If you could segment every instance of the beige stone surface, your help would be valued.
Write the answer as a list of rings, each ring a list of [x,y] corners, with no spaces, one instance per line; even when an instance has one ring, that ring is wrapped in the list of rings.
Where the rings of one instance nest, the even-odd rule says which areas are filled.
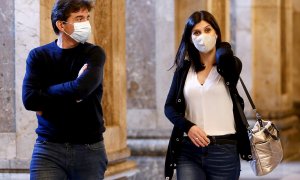
[[[58,38],[57,37],[53,30],[51,20],[51,11],[53,7],[55,0],[50,0],[44,1],[46,0],[40,0],[40,31],[42,34],[40,37],[40,44],[43,45],[51,42]]]
[[[31,158],[32,149],[36,138],[35,131],[36,126],[37,128],[37,121],[34,113],[30,111],[25,110],[22,102],[21,95],[22,83],[25,73],[26,63],[26,59],[30,50],[34,48],[39,46],[40,30],[39,31],[40,13],[40,7],[39,0],[34,0],[30,1],[24,0],[16,0],[15,3],[15,57],[16,61],[15,70],[15,84],[16,88],[15,95],[16,99],[15,103],[16,113],[16,150],[17,154],[15,158],[19,159],[23,159],[27,160]]]
[[[175,15],[178,14],[174,10],[175,5],[173,0],[163,0],[156,2],[155,7],[155,20],[156,24],[155,31],[156,31],[155,38],[155,65],[156,71],[155,69],[156,89],[155,87],[156,93],[156,101],[157,117],[155,123],[155,128],[153,129],[159,130],[170,129],[171,125],[170,121],[165,117],[164,110],[164,106],[165,102],[169,89],[172,77],[173,77],[173,69],[169,71],[168,70],[173,64],[177,48],[173,45],[175,45],[175,38],[174,40],[175,34],[174,30],[175,28]]]
[[[175,12],[177,13],[174,13],[175,19],[175,43],[176,51],[178,47],[181,40],[181,39],[186,22],[189,17],[193,12],[201,10],[205,10],[207,9],[207,5],[206,0],[202,1],[198,0],[175,0],[174,2]]]
[[[254,98],[257,103],[258,109],[269,112],[280,111],[287,111],[292,108],[291,93],[290,83],[287,82],[291,77],[291,64],[288,63],[289,58],[289,51],[285,47],[291,47],[289,33],[284,33],[280,27],[284,26],[286,30],[292,27],[286,27],[291,24],[283,18],[279,6],[270,6],[271,2],[267,8],[264,7],[264,1],[254,1],[252,21],[253,45],[252,44],[253,52],[253,66],[254,70],[253,77]],[[287,8],[284,12],[288,12]],[[261,2],[262,6],[259,6]]]
[[[213,14],[217,21],[221,30],[222,38],[223,41],[230,41],[230,1],[226,0],[217,0],[219,1],[213,0],[207,0],[207,10]]]
[[[300,63],[299,59],[300,55],[300,37],[299,33],[300,31],[300,1],[298,0],[294,0],[293,3],[293,27],[293,47],[293,71],[292,69],[293,77],[293,97],[295,102],[299,103],[300,101],[300,70],[299,72],[300,67]]]
[[[0,136],[0,143],[1,141],[0,150],[0,159],[12,159],[16,157],[16,137],[15,133],[1,133]]]
[[[299,119],[293,110],[294,97],[293,96],[293,68],[295,68],[292,63],[293,61],[293,38],[293,25],[295,21],[293,20],[292,0],[280,1],[274,1],[268,0],[264,1],[254,0],[253,3],[252,15],[253,55],[253,82],[254,99],[258,109],[262,114],[264,118],[273,120],[278,126],[280,130],[281,138],[284,151],[284,160],[287,161],[299,159],[299,151],[297,147],[300,147],[299,134]]]

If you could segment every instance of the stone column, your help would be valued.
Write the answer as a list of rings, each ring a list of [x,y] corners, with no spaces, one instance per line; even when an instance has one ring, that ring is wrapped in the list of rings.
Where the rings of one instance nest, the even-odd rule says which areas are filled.
[[[169,137],[171,133],[171,124],[164,115],[164,105],[173,74],[173,70],[168,71],[174,60],[175,53],[174,36],[174,0],[149,0],[145,1],[135,0],[126,0],[126,51],[127,67],[127,91],[128,95],[127,104],[128,111],[127,115],[128,123],[128,143],[132,150],[132,159],[136,160],[139,165],[140,171],[136,179],[163,179],[164,157]]]
[[[193,12],[207,9],[207,5],[206,0],[175,0],[175,23],[176,21],[175,26],[175,49],[176,49],[176,51],[179,46],[186,22],[189,17]]]
[[[293,75],[293,96],[294,102],[298,116],[300,116],[300,71],[299,69],[300,65],[299,56],[300,58],[300,38],[299,34],[300,24],[300,1],[298,0],[293,0],[293,47],[293,71],[292,69]]]
[[[1,26],[0,31],[0,90],[0,151],[0,170],[2,165],[2,160],[7,159],[13,159],[16,155],[16,133],[15,110],[15,86],[14,81],[15,77],[14,70],[15,63],[14,50],[14,40],[15,42],[14,27],[15,20],[14,13],[14,2],[10,0],[5,0],[1,2],[0,11],[0,22]]]
[[[104,78],[104,94],[103,103],[104,115],[107,129],[105,133],[105,143],[107,150],[110,164],[106,174],[107,176],[112,175],[117,179],[116,173],[125,173],[135,168],[135,162],[126,160],[130,155],[130,151],[127,145],[127,135],[126,112],[126,65],[125,26],[125,0],[97,0],[93,16],[93,35],[95,43],[98,44],[105,49],[107,61],[106,59]]]
[[[251,6],[252,0],[231,0],[230,10],[231,18],[230,17],[231,29],[230,27],[231,35],[230,42],[234,51],[234,53],[242,62],[243,66],[242,71],[240,75],[245,83],[249,92],[252,93],[252,81],[253,83],[252,76],[252,45],[251,22]],[[238,86],[238,90],[243,99],[244,99],[245,105],[244,111],[248,120],[253,119],[253,112],[250,104],[239,82]]]
[[[230,41],[230,1],[226,0],[206,0],[207,2],[207,10],[213,14],[217,21],[221,30],[222,36],[222,40],[225,41]]]
[[[257,108],[264,118],[272,120],[277,124],[281,131],[281,136],[284,148],[284,160],[290,160],[299,158],[299,151],[296,145],[299,141],[300,132],[296,130],[299,125],[299,121],[293,112],[292,84],[292,69],[293,53],[292,34],[291,32],[293,28],[292,23],[292,0],[254,0],[252,10],[253,16],[252,20],[253,44],[253,69],[255,73],[253,73],[253,96],[257,106]]]
[[[21,92],[22,82],[25,71],[26,60],[29,50],[39,45],[39,0],[28,1],[24,0],[17,0],[13,1],[2,1],[1,6],[1,11],[2,16],[0,16],[2,27],[0,31],[1,46],[6,46],[0,54],[1,74],[0,79],[1,85],[1,103],[0,140],[0,172],[28,172],[29,167],[29,163],[33,145],[36,138],[34,131],[37,125],[34,114],[24,109],[21,98]]]

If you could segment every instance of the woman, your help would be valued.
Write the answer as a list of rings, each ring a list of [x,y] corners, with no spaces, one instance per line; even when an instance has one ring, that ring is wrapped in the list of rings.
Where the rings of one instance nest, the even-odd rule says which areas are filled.
[[[242,159],[247,160],[251,159],[250,143],[247,134],[247,128],[243,125],[238,108],[242,109],[244,105],[242,99],[239,95],[236,87],[242,67],[241,61],[233,55],[230,44],[225,42],[221,42],[221,34],[220,29],[214,17],[208,11],[200,11],[192,14],[187,21],[182,38],[175,60],[174,65],[176,68],[168,96],[165,105],[165,115],[174,125],[173,131],[171,136],[166,159],[165,175],[167,179],[171,179],[175,168],[178,180],[222,179],[231,180],[239,179],[240,171],[240,166],[239,153]]]

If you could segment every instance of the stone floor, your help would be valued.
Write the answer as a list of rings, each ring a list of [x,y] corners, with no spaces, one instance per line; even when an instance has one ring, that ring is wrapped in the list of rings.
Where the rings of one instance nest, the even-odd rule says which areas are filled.
[[[254,176],[254,175],[250,168],[249,164],[246,163],[248,162],[242,162],[242,169],[241,173],[240,180],[261,180],[259,179],[266,180],[300,180],[300,162],[288,163],[281,163],[274,171],[269,174],[265,176],[259,177]],[[139,175],[138,175],[134,178],[131,180],[156,180],[163,179],[162,176],[163,169],[160,169],[163,167],[164,159],[163,157],[159,158],[154,158],[154,159],[149,157],[149,158],[140,159],[136,162],[139,164]],[[12,174],[0,173],[0,180],[29,180],[29,175],[20,173],[18,174]],[[152,173],[148,172],[152,170]]]
[[[300,162],[286,163],[282,163],[275,169],[270,173],[267,175],[259,177],[254,176],[249,164],[246,162],[242,162],[242,170],[240,178],[242,180],[261,180],[259,179],[266,180],[300,180]]]

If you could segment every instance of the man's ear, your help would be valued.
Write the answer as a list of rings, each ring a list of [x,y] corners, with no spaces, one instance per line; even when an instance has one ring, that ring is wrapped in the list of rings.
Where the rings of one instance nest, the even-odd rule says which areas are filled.
[[[56,22],[56,26],[60,31],[64,31],[64,22],[59,20],[57,21]]]

